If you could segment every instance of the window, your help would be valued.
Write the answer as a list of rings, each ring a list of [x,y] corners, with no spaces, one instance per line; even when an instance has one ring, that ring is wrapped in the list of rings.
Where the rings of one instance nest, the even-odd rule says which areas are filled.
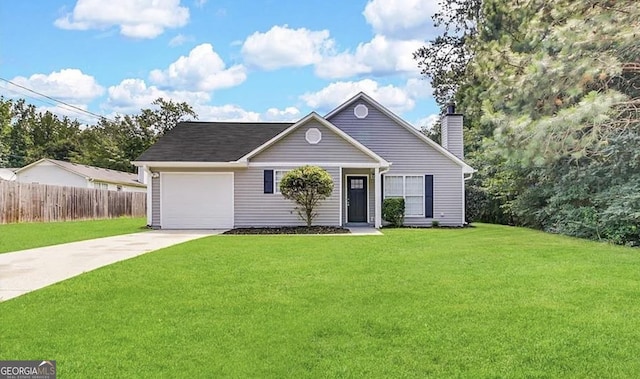
[[[280,183],[283,177],[288,171],[289,170],[274,170],[274,178],[275,176],[274,185],[274,193],[280,194],[281,193],[279,187],[280,187]]]
[[[108,190],[108,185],[107,183],[95,182],[94,184],[94,188],[102,190]]]
[[[385,175],[384,180],[384,198],[397,197],[401,197],[405,199],[405,216],[424,216],[425,207],[424,206],[424,176],[415,176]]]
[[[364,189],[364,179],[351,179],[350,182],[351,189]]]
[[[385,197],[403,197],[404,195],[403,180],[403,176],[385,176],[384,191],[385,189]]]
[[[424,213],[424,176],[405,176],[405,211],[406,215],[415,215],[422,216]]]

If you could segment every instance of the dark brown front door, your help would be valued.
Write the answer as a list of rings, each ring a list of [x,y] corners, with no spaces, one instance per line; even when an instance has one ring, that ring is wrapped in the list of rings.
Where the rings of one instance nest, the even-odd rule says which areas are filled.
[[[347,179],[347,222],[367,222],[367,176],[349,176]]]

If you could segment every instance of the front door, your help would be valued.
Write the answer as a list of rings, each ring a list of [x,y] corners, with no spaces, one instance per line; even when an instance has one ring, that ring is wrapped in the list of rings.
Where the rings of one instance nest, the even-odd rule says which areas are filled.
[[[347,222],[353,223],[362,222],[367,222],[367,176],[349,176],[347,179]]]

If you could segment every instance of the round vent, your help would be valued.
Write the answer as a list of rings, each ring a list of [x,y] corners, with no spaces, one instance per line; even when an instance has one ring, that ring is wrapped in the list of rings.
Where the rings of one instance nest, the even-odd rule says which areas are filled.
[[[368,109],[366,105],[362,104],[358,104],[354,109],[354,114],[357,118],[362,119],[367,117],[368,113]]]
[[[322,135],[320,131],[316,128],[311,128],[306,131],[306,132],[305,136],[306,140],[309,144],[317,144],[321,141]]]

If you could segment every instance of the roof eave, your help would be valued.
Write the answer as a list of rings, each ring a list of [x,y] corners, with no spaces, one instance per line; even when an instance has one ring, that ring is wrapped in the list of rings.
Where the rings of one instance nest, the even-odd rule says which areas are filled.
[[[146,166],[150,168],[155,167],[180,168],[230,168],[247,167],[247,162],[242,161],[238,160],[239,161],[225,162],[206,162],[188,161],[184,162],[174,161],[132,161],[131,163],[137,167],[141,167]]]
[[[88,181],[95,182],[106,183],[110,184],[123,185],[142,188],[146,188],[147,186],[148,185],[138,182],[129,182],[112,180],[108,180],[97,178],[87,178]]]

